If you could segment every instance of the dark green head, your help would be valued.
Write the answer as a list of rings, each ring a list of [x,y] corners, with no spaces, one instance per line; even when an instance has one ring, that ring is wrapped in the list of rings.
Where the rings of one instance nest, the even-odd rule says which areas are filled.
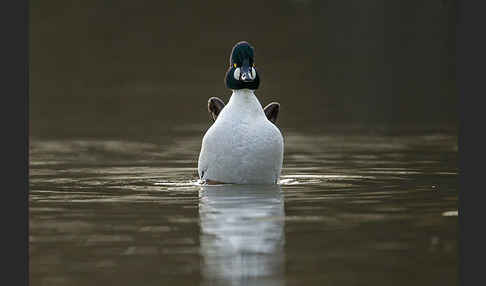
[[[229,89],[246,89],[244,88],[255,90],[258,88],[260,80],[254,63],[254,49],[249,43],[245,41],[241,41],[236,44],[233,48],[231,52],[230,61],[230,66],[227,71],[225,79],[226,85]]]

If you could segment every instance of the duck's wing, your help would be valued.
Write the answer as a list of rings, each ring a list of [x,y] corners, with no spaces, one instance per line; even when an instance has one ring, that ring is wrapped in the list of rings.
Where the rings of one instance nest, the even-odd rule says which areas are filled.
[[[208,101],[208,111],[210,115],[210,117],[213,121],[214,122],[221,111],[224,107],[225,105],[223,101],[217,97],[211,97]]]
[[[264,108],[264,112],[266,116],[271,122],[275,124],[276,122],[279,111],[279,108],[280,104],[276,102],[273,102],[269,104]]]
[[[217,118],[219,114],[224,107],[225,105],[223,101],[220,98],[216,97],[211,97],[208,101],[208,111],[213,122],[216,121]],[[273,102],[269,104],[264,108],[264,112],[268,120],[275,124],[277,120],[279,109],[280,104],[276,102]]]

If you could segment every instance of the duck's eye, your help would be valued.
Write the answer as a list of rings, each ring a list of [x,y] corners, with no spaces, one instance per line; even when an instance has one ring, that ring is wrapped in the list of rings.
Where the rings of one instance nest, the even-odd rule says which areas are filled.
[[[233,65],[236,69],[237,66],[235,62]]]

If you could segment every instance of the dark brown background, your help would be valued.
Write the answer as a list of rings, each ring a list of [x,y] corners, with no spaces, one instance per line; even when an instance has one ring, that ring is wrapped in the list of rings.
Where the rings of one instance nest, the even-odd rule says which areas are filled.
[[[173,1],[169,4],[164,1],[31,1],[30,84],[30,109],[31,135],[44,137],[57,136],[117,136],[131,132],[146,136],[155,136],[176,126],[209,123],[206,108],[207,98],[217,95],[227,102],[230,94],[223,82],[231,48],[237,41],[247,40],[256,48],[256,63],[262,76],[261,88],[256,92],[263,104],[273,101],[281,102],[280,128],[316,128],[327,130],[353,126],[365,130],[393,130],[398,127],[441,129],[457,128],[458,119],[455,80],[455,3],[451,1],[229,1]]]

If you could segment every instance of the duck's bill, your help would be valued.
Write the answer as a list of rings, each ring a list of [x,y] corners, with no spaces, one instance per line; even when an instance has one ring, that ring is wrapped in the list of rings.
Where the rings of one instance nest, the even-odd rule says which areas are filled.
[[[249,62],[248,60],[244,60],[240,70],[240,77],[242,81],[246,82],[250,82],[254,80],[256,76],[256,72],[254,68],[252,67],[250,67]]]

